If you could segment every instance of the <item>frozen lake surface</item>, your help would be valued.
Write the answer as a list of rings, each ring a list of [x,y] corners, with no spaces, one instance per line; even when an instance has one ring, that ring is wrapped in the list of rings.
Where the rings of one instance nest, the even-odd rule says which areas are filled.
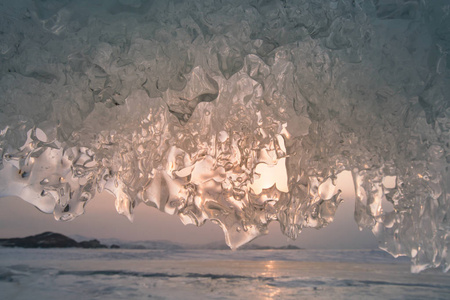
[[[450,275],[436,270],[429,270],[420,274],[411,274],[409,270],[410,266],[408,259],[394,259],[384,252],[376,250],[249,250],[237,251],[215,250],[128,250],[33,249],[0,248],[0,299],[191,299],[303,299],[447,299],[450,294]]]

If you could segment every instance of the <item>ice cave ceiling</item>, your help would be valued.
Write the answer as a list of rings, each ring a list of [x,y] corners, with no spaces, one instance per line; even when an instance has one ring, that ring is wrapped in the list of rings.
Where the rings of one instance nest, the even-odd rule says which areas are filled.
[[[201,225],[208,219],[220,225],[230,247],[235,248],[266,232],[270,221],[278,221],[284,234],[295,239],[303,227],[323,227],[331,222],[341,199],[333,180],[344,170],[352,171],[356,193],[355,219],[360,228],[371,228],[380,241],[380,247],[394,255],[411,256],[414,271],[440,266],[447,271],[450,267],[449,131],[450,127],[450,3],[445,0],[265,0],[144,1],[137,0],[87,1],[26,0],[0,2],[0,196],[16,195],[59,220],[69,220],[83,213],[85,205],[104,188],[116,196],[116,210],[131,219],[136,205],[143,203],[179,217],[183,223]],[[392,203],[393,211],[383,211],[382,202]]]

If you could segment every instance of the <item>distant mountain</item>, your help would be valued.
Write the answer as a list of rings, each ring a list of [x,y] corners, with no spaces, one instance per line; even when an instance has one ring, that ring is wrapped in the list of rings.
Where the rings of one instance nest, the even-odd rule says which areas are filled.
[[[186,248],[184,246],[170,241],[162,240],[137,241],[126,241],[115,238],[101,238],[97,240],[101,243],[110,247],[111,248],[134,249],[138,249],[161,250],[174,250]],[[84,240],[91,239],[91,238],[85,236],[79,235],[71,235],[70,237],[75,240],[79,242]]]
[[[301,248],[294,245],[289,245],[277,247],[271,246],[263,246],[256,244],[246,244],[248,245],[244,245],[238,249],[247,250],[301,250]]]
[[[198,249],[205,250],[230,250],[230,248],[222,241],[211,242],[206,244],[180,244],[165,240],[133,241],[126,241],[115,238],[111,238],[107,239],[99,239],[101,243],[107,245],[111,248],[118,246],[123,249],[137,249],[160,250],[175,250],[186,249],[193,250]],[[257,244],[252,243],[241,246],[238,250],[297,250],[302,248],[292,245],[288,245],[279,247],[267,246],[262,246]],[[89,239],[88,237],[79,235],[73,235],[72,238],[77,241]]]
[[[40,234],[26,237],[22,238],[18,238],[0,239],[0,246],[5,247],[11,247],[34,248],[108,248],[104,245],[97,240],[93,239],[94,240],[84,241],[78,242],[64,235],[58,233],[50,232],[45,232]]]
[[[62,234],[51,232],[45,232],[40,234],[21,238],[0,239],[0,247],[44,248],[107,248],[116,249],[120,248],[125,249],[167,250],[195,249],[220,250],[229,250],[229,247],[223,242],[214,242],[206,244],[194,245],[183,245],[168,241],[125,241],[113,238],[109,239],[93,239],[79,235],[68,237]],[[237,250],[296,250],[301,248],[291,245],[279,247],[263,246],[256,244],[245,244]]]
[[[185,248],[181,245],[173,242],[163,240],[135,241],[125,241],[117,239],[112,238],[110,239],[100,239],[101,242],[107,245],[116,245],[123,249],[138,249],[159,250],[179,250]]]
[[[270,246],[264,246],[256,244],[245,244],[238,248],[237,250],[288,250],[298,250],[302,249],[294,245],[290,245],[278,247]],[[221,250],[228,250],[230,249],[228,245],[227,245],[223,242],[213,242],[206,244],[185,246],[185,248],[190,249],[200,249]]]

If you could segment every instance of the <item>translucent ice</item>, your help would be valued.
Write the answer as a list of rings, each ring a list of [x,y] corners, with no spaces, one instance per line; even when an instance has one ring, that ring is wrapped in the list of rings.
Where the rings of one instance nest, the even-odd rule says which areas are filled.
[[[295,239],[304,227],[322,228],[331,222],[341,201],[335,178],[343,170],[352,170],[356,194],[355,219],[361,228],[370,228],[379,239],[381,248],[396,256],[411,256],[414,271],[441,266],[446,272],[450,267],[449,135],[450,131],[450,8],[447,1],[350,0],[266,1],[257,0],[213,1],[74,1],[2,1],[0,24],[0,196],[16,195],[59,220],[69,220],[83,213],[84,207],[96,193],[105,189],[115,195],[117,211],[131,219],[137,204],[144,203],[166,213],[179,216],[183,223],[201,225],[208,219],[222,226],[229,247],[235,248],[266,232],[269,222],[278,221],[284,234]]]

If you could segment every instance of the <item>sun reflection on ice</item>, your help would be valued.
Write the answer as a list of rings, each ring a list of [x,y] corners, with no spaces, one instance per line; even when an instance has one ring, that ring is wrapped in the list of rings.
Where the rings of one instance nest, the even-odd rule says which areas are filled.
[[[276,267],[276,261],[265,261],[264,268],[264,270],[261,275],[265,277],[272,277],[276,274],[274,274],[277,268]]]
[[[261,274],[261,277],[268,278],[272,278],[277,277],[279,270],[277,263],[277,261],[274,261],[270,260],[272,261],[265,261],[264,264],[264,270]],[[278,287],[272,285],[266,284],[263,292],[261,296],[262,296],[261,299],[273,299],[277,298],[281,296],[281,289]]]

